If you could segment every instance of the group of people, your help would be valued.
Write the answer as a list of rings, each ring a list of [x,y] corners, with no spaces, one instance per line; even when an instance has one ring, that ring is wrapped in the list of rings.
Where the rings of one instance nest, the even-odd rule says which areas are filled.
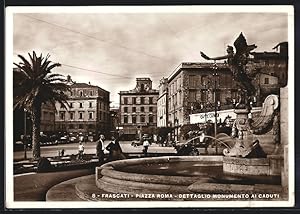
[[[100,164],[104,163],[104,150],[107,149],[105,150],[109,151],[108,160],[109,161],[124,159],[126,158],[120,146],[119,142],[119,138],[115,138],[113,135],[111,138],[111,142],[105,147],[104,146],[105,137],[102,133],[101,135],[100,133],[99,138],[96,142],[96,154],[98,158],[98,160]],[[78,152],[78,157],[79,159],[83,159],[84,150],[84,146],[82,142],[79,143]]]

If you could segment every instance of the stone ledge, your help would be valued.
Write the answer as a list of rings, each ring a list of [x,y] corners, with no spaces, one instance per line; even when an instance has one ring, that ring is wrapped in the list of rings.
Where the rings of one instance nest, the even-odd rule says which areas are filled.
[[[248,158],[230,157],[224,157],[223,159],[223,163],[229,164],[242,165],[260,166],[268,166],[269,164],[269,159],[267,158]]]

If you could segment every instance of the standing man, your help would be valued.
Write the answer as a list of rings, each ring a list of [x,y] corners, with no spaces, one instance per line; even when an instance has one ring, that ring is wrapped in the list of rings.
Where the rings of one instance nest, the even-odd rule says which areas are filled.
[[[104,144],[105,136],[101,134],[98,141],[95,143],[97,143],[96,150],[96,154],[98,158],[98,160],[100,164],[104,163]]]

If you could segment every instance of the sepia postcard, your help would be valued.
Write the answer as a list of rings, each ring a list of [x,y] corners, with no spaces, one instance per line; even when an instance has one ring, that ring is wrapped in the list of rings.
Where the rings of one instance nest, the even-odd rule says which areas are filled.
[[[5,42],[6,48],[5,89],[5,207],[10,208],[117,208],[202,207],[293,207],[295,202],[294,140],[294,7],[289,5],[267,6],[198,6],[99,6],[35,7],[13,6],[6,8],[5,22],[6,26]]]

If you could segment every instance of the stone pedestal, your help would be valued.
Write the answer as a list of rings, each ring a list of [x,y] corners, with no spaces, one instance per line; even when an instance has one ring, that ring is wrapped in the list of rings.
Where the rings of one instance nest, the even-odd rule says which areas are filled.
[[[250,128],[248,115],[250,111],[249,109],[235,109],[236,117],[235,123],[234,123],[232,131],[232,136],[235,137],[235,144],[230,150],[226,149],[224,150],[224,154],[225,156],[234,157],[245,157],[249,155],[252,152],[253,148],[253,135],[250,131]]]

